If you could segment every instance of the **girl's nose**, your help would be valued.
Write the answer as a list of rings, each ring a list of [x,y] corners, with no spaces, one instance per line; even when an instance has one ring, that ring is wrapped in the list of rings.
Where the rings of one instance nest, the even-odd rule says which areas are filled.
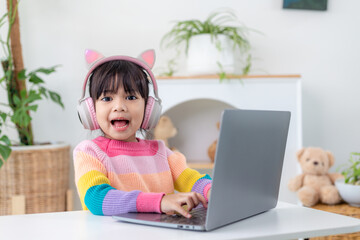
[[[122,112],[120,111],[127,111],[127,109],[126,104],[122,101],[117,101],[116,104],[115,104],[113,109],[118,112],[118,111]]]

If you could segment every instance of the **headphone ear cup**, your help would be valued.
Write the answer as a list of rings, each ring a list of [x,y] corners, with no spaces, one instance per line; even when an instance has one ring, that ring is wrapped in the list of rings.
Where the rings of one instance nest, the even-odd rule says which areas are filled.
[[[78,107],[77,105],[78,114],[80,121],[83,125],[85,129],[94,130],[99,129],[100,127],[97,121],[96,116],[95,109],[92,98],[88,97],[87,98],[81,99],[79,102]]]
[[[159,120],[161,113],[162,108],[161,104],[157,100],[150,96],[148,98],[145,110],[144,119],[141,128],[146,130],[150,130],[155,128]]]

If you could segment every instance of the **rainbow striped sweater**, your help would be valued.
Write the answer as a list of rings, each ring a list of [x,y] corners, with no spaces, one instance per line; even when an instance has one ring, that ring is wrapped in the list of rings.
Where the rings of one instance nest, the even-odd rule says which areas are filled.
[[[180,192],[187,192],[194,191],[200,193],[206,198],[208,190],[211,188],[211,178],[207,175],[203,175],[194,170],[187,167],[185,158],[180,152],[173,152],[164,145],[163,141],[138,139],[138,142],[126,142],[108,139],[104,137],[99,137],[92,140],[86,140],[81,142],[74,150],[74,158],[75,180],[83,209],[89,209],[93,214],[100,215],[113,215],[128,212],[161,212],[160,207],[161,200],[164,195],[174,193],[174,189]]]

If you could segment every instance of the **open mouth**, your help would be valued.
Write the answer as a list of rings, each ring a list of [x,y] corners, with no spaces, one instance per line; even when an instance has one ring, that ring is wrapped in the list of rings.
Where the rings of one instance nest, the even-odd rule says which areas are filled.
[[[113,119],[115,120],[111,120],[112,127],[113,125],[115,128],[119,128],[119,129],[127,127],[129,123],[129,120],[121,119]]]

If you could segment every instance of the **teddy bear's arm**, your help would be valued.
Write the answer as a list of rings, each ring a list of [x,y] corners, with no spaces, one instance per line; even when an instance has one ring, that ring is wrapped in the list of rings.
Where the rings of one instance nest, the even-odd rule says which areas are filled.
[[[338,173],[328,173],[328,175],[330,178],[333,184],[334,184],[337,179],[344,178],[344,176],[342,174]]]
[[[299,175],[298,175],[295,177],[291,179],[290,180],[288,184],[288,186],[289,190],[294,191],[294,192],[301,188],[303,184],[303,180],[305,175],[304,173]]]

